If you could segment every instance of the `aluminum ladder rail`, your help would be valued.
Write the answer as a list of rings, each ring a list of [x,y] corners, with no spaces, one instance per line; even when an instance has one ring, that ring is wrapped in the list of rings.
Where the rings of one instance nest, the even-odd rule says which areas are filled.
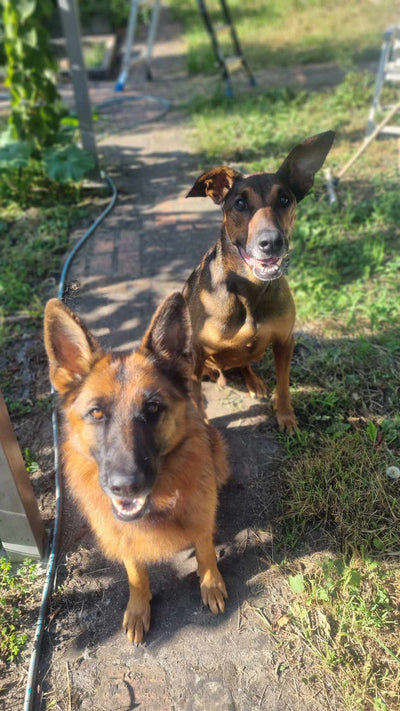
[[[146,76],[147,80],[152,80],[153,76],[151,70],[150,63],[155,39],[158,27],[161,4],[161,0],[154,0],[152,8],[152,12],[148,30],[146,49],[132,59],[132,52],[136,27],[139,6],[143,3],[143,0],[132,0],[125,43],[124,55],[122,65],[122,69],[115,85],[115,91],[120,92],[124,90],[131,66],[143,61],[145,65]]]
[[[376,79],[374,93],[371,108],[369,113],[365,136],[367,138],[373,133],[376,127],[376,113],[383,110],[386,111],[392,108],[392,106],[382,106],[380,102],[381,93],[385,83],[400,83],[400,26],[391,26],[385,30],[382,43],[381,52]],[[396,135],[400,136],[400,125],[387,125],[379,132],[386,134]]]
[[[224,23],[221,25],[214,27],[211,15],[207,7],[205,0],[197,0],[200,12],[205,25],[210,37],[213,50],[223,79],[225,83],[225,92],[227,96],[233,97],[234,93],[230,73],[238,68],[243,68],[249,79],[250,86],[256,86],[256,81],[252,73],[242,50],[229,8],[227,4],[226,0],[219,0]],[[226,57],[221,45],[220,37],[228,31],[230,34],[231,40],[235,54],[230,57]]]

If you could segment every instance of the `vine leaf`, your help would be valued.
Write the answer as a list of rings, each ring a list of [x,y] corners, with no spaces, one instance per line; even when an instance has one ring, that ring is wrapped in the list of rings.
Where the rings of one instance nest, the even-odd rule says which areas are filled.
[[[24,22],[32,15],[36,8],[36,0],[18,0],[17,5],[20,16],[22,22]]]
[[[16,169],[25,167],[28,163],[28,161],[33,149],[33,144],[29,141],[24,141],[10,140],[7,135],[3,134],[0,138],[0,168],[4,170]]]
[[[44,164],[45,169],[50,178],[56,181],[61,182],[73,181],[77,182],[83,179],[86,172],[94,167],[94,161],[92,155],[74,145],[60,147],[52,147],[45,150],[43,154]]]

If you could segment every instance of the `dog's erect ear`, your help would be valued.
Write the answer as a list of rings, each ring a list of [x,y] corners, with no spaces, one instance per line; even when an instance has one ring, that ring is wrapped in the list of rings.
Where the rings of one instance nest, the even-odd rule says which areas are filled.
[[[239,173],[228,167],[224,166],[220,166],[202,174],[196,181],[192,188],[185,197],[203,197],[210,196],[215,203],[220,204],[224,201],[228,193],[232,187],[236,178],[241,176]]]
[[[164,361],[168,361],[172,364],[178,361],[182,358],[191,363],[192,359],[191,325],[189,311],[184,298],[180,292],[175,292],[163,301],[154,315],[142,342],[142,346],[151,351],[157,358]]]
[[[313,185],[315,173],[321,168],[336,136],[334,131],[328,131],[308,138],[291,151],[277,172],[277,176],[287,184],[294,194],[298,202],[304,198]]]
[[[49,361],[50,369],[50,379],[54,387],[61,395],[65,394],[89,372],[94,361],[102,352],[98,344],[79,318],[59,300],[54,298],[48,302],[45,309],[44,324],[44,330],[45,346]]]

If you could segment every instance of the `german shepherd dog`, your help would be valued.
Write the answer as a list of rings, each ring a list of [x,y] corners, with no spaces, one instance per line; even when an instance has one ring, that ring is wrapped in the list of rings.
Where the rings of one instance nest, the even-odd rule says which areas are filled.
[[[45,343],[50,366],[50,379],[60,397],[64,435],[63,450],[64,468],[69,488],[88,520],[106,556],[126,565],[130,594],[122,624],[130,641],[139,644],[150,625],[150,594],[147,564],[169,559],[175,552],[195,546],[202,601],[215,614],[224,611],[227,594],[224,582],[218,570],[213,540],[217,503],[217,489],[229,478],[225,444],[217,431],[206,423],[192,398],[192,353],[190,317],[182,294],[174,293],[162,303],[156,312],[139,348],[129,355],[119,356],[104,352],[78,317],[57,299],[49,300],[45,312]]]
[[[292,433],[298,424],[291,404],[289,388],[289,375],[294,342],[292,336],[295,318],[295,305],[283,271],[296,214],[296,207],[312,187],[315,174],[321,167],[336,135],[332,130],[311,137],[294,147],[276,173],[260,173],[245,177],[228,167],[221,166],[201,174],[186,197],[209,197],[223,208],[223,219],[220,237],[188,279],[183,291],[189,307],[193,330],[195,359],[194,370],[196,378],[195,393],[197,403],[201,406],[201,377],[206,374],[219,373],[218,384],[225,384],[224,370],[240,368],[250,394],[254,397],[267,395],[265,384],[252,370],[251,363],[262,357],[268,345],[272,344],[276,374],[276,415],[279,427]]]

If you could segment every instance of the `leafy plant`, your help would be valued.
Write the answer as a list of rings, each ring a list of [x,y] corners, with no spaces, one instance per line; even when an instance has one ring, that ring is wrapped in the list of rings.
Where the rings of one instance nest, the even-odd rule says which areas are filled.
[[[397,653],[395,630],[398,620],[398,596],[396,592],[396,577],[393,571],[386,570],[375,561],[368,559],[352,559],[348,562],[342,558],[325,557],[306,574],[289,575],[288,582],[297,599],[293,601],[288,611],[292,626],[326,670],[336,675],[336,685],[340,684],[346,708],[370,708],[369,704],[374,704],[374,708],[384,708],[378,704],[379,699],[391,699],[394,704],[399,700],[397,683],[400,679],[400,658]],[[293,579],[299,581],[295,587],[292,583]]]
[[[6,82],[11,94],[11,114],[8,121],[8,128],[0,137],[0,167],[5,175],[10,197],[14,193],[24,195],[23,184],[23,172],[34,165],[39,178],[43,168],[51,179],[62,182],[81,180],[87,170],[93,167],[93,160],[91,155],[71,143],[77,122],[66,116],[67,112],[56,89],[55,76],[56,65],[48,46],[47,34],[42,22],[53,10],[52,0],[3,0],[4,39],[7,58],[7,77]]]
[[[5,558],[0,558],[0,668],[10,662],[16,657],[27,640],[28,636],[22,629],[22,625],[24,614],[24,607],[29,605],[29,596],[33,593],[41,568],[29,559],[25,559],[15,572],[10,561]]]
[[[23,141],[32,141],[37,151],[52,144],[58,131],[61,118],[66,112],[56,88],[55,79],[56,66],[48,45],[47,33],[43,25],[44,19],[49,16],[53,8],[51,0],[3,0],[4,42],[7,59],[7,72],[6,85],[10,88],[11,98],[11,114],[9,120],[13,138]]]
[[[46,172],[52,180],[60,182],[73,181],[78,182],[82,180],[86,172],[95,166],[92,155],[72,144],[67,146],[52,147],[45,150],[43,156],[43,161]]]

